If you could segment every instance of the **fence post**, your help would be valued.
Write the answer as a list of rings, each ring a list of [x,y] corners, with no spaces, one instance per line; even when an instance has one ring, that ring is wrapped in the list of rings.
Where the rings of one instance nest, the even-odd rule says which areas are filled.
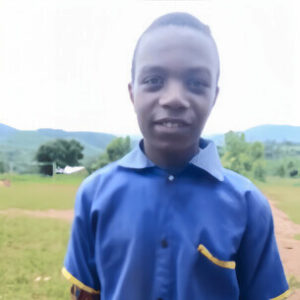
[[[56,162],[53,162],[52,165],[52,177],[54,177],[56,173]]]

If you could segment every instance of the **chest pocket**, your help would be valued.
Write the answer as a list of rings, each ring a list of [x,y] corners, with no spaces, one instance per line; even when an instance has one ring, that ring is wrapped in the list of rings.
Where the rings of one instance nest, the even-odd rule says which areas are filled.
[[[198,251],[210,261],[214,264],[220,267],[230,269],[235,269],[236,265],[235,261],[224,261],[219,259],[212,255],[208,249],[202,244],[200,244],[197,249]]]

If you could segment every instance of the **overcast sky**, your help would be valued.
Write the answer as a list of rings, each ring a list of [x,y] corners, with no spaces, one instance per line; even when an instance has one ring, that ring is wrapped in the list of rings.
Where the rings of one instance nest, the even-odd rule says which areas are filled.
[[[297,0],[223,1],[204,0],[194,1],[140,1],[48,0],[0,0],[0,122],[21,129],[54,128],[76,131],[97,131],[121,134],[134,134],[139,133],[135,115],[127,91],[127,85],[130,79],[130,67],[133,50],[138,37],[155,18],[167,12],[180,11],[190,12],[209,25],[218,45],[221,62],[220,93],[215,107],[205,129],[206,134],[225,132],[229,130],[242,130],[261,124],[287,124],[300,126],[300,20],[299,16],[300,6]]]

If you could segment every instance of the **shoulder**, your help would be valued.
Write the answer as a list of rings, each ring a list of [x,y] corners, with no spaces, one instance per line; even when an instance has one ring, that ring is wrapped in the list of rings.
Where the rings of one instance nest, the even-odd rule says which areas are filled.
[[[119,167],[117,162],[113,162],[102,168],[97,170],[83,180],[79,187],[77,191],[75,205],[75,209],[79,210],[86,209],[91,209],[91,207],[102,191],[104,186],[106,186],[107,181],[111,181],[114,180],[115,176],[119,171]]]
[[[103,180],[104,180],[113,176],[119,171],[119,168],[118,161],[109,164],[95,171],[83,180],[79,188],[79,191],[91,192],[97,188],[98,186],[102,184]]]
[[[255,188],[255,186],[251,181],[251,180],[240,174],[233,171],[229,169],[223,168],[224,182],[227,185],[233,189],[234,189],[240,192],[245,192],[254,188]]]
[[[269,213],[271,212],[269,203],[267,199],[261,191],[247,178],[231,170],[223,168],[224,180],[224,184],[226,184],[228,188],[232,190],[240,196],[244,201],[249,211],[255,213],[259,212],[271,214]]]

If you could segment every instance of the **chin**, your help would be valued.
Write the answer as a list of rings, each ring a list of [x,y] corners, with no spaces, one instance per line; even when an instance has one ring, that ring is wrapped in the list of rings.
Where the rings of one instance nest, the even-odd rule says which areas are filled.
[[[199,139],[197,140],[184,139],[182,138],[176,137],[178,138],[172,138],[166,139],[168,138],[163,139],[159,139],[156,144],[157,146],[161,151],[174,153],[186,151],[196,146],[194,145],[199,143]]]

